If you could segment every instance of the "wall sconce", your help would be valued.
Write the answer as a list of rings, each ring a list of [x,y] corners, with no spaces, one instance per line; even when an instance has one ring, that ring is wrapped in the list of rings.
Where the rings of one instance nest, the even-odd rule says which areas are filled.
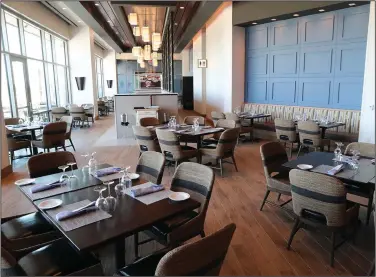
[[[85,84],[85,77],[75,77],[76,82],[78,90],[84,90]]]
[[[112,88],[113,80],[108,80],[106,81],[107,83],[108,88]]]

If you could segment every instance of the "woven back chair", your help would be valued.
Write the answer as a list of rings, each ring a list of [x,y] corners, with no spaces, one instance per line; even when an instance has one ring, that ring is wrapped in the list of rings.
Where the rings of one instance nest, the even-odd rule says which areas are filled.
[[[230,120],[234,120],[236,122],[236,126],[239,127],[241,126],[240,122],[240,118],[238,117],[239,116],[233,113],[225,113],[225,119]]]
[[[205,124],[205,118],[201,116],[186,116],[183,121],[184,123],[189,125],[193,125],[195,119],[198,118],[198,121],[200,126],[204,126]]]
[[[62,171],[58,167],[66,164],[72,162],[76,162],[74,155],[70,152],[65,151],[63,152],[54,152],[41,154],[33,156],[29,159],[27,164],[30,178],[35,178],[52,174],[59,173]],[[77,169],[77,165],[73,165],[73,169]],[[70,170],[70,168],[67,169]]]
[[[51,109],[52,121],[54,122],[60,120],[61,117],[67,114],[67,110],[63,107],[55,107]]]
[[[275,202],[269,202],[267,199],[271,191],[278,193],[278,200],[281,194],[289,196],[291,195],[291,188],[289,180],[288,172],[283,169],[282,164],[288,161],[288,157],[284,148],[279,142],[270,142],[263,144],[260,148],[260,152],[263,164],[264,172],[266,180],[266,193],[260,208],[261,211],[266,202],[273,204]],[[278,206],[282,207],[291,201],[289,200]]]
[[[149,126],[155,126],[160,125],[159,119],[158,119],[154,117],[145,117],[140,119],[140,126],[146,127]]]
[[[30,141],[28,140],[20,140],[10,137],[7,138],[8,151],[10,152],[10,156],[11,162],[12,164],[15,157],[14,152],[18,150],[25,149],[29,149],[30,153],[31,154],[32,154],[32,150]]]
[[[358,142],[355,142],[351,143],[347,146],[345,151],[345,155],[350,155],[352,154],[352,150],[356,150],[359,151],[361,156],[369,158],[375,158],[376,154],[375,155],[376,151],[375,144]]]
[[[142,153],[140,157],[136,168],[136,172],[140,175],[141,178],[153,183],[157,184],[161,184],[162,179],[164,170],[165,159],[164,155],[158,152],[151,151],[147,151]]]
[[[60,121],[68,123],[67,124],[67,130],[65,135],[65,139],[70,141],[72,148],[73,146],[74,151],[76,151],[73,143],[71,138],[71,134],[73,125],[73,117],[71,116],[64,116],[62,117],[61,117]]]
[[[330,148],[330,140],[324,139],[321,138],[321,133],[319,125],[315,122],[311,121],[298,121],[298,130],[299,134],[300,144],[299,150],[297,155],[299,156],[300,152],[303,147],[312,148],[316,151],[317,151],[317,149],[323,150],[324,146],[324,145],[328,145],[328,148]]]
[[[71,115],[75,123],[76,121],[81,122],[81,126],[84,126],[85,121],[88,125],[89,124],[87,115],[86,114],[85,109],[82,107],[78,107],[78,106],[76,107],[71,107],[70,110],[70,117]]]
[[[62,122],[58,121],[60,122],[55,122],[47,124],[43,129],[42,140],[36,140],[32,141],[33,146],[36,147],[46,149],[49,151],[50,148],[53,148],[58,149],[56,148],[61,147],[65,150],[65,140],[67,127],[67,123],[66,122]]]
[[[253,129],[250,122],[249,121],[245,119],[241,120],[237,114],[233,113],[225,113],[225,116],[227,120],[234,120],[236,124],[236,127],[239,127],[239,132],[240,134],[244,134],[249,133],[251,139],[252,137],[252,135]]]
[[[215,127],[220,128],[229,129],[236,128],[236,122],[235,120],[225,119],[221,119],[219,120],[215,123]]]
[[[215,123],[217,120],[224,119],[226,118],[224,113],[215,111],[212,111],[211,114],[211,118],[212,118]]]
[[[359,210],[359,205],[351,205],[346,199],[346,189],[343,183],[338,179],[334,177],[318,173],[294,169],[289,172],[291,186],[292,200],[293,206],[293,210],[297,217],[287,247],[289,249],[293,238],[296,232],[302,227],[302,223],[321,228],[324,227],[332,232],[331,266],[333,266],[334,260],[335,238],[335,234],[340,231],[344,231],[349,224],[353,225],[355,234]]]
[[[133,131],[138,145],[139,145],[140,151],[140,156],[142,152],[148,151],[152,151],[161,152],[160,148],[155,132],[154,132],[149,129],[145,127],[139,126],[132,126]]]
[[[290,157],[292,156],[292,152],[293,144],[297,142],[298,138],[296,130],[296,126],[294,122],[294,121],[286,119],[276,118],[274,122],[275,122],[275,125],[277,140],[286,144],[289,143],[290,145]]]

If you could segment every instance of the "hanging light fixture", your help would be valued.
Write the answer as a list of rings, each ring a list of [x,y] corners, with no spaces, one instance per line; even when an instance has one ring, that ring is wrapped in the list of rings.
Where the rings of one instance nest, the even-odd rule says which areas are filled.
[[[143,60],[140,64],[140,68],[145,68],[145,62]]]
[[[152,59],[155,60],[153,59],[158,59],[158,53],[157,52],[153,52],[151,55]]]
[[[128,20],[129,24],[133,26],[138,25],[137,14],[135,13],[130,13],[128,16]]]
[[[153,59],[152,62],[153,67],[157,67],[158,65],[158,60],[157,59]]]
[[[144,61],[143,56],[139,56],[137,59],[137,62],[140,64]]]
[[[144,51],[144,57],[143,55],[144,59],[145,60],[151,60],[151,53],[150,52]]]
[[[151,53],[151,46],[149,45],[145,45],[144,48],[144,53],[152,54]]]
[[[139,26],[135,26],[134,28],[133,26],[133,35],[137,37],[141,35],[141,31]]]
[[[153,43],[157,45],[161,43],[161,34],[159,33],[154,32],[152,35],[152,43]]]
[[[150,42],[150,34],[149,27],[147,26],[143,26],[141,30],[142,40],[145,42]]]
[[[139,46],[136,46],[132,48],[132,54],[137,57],[141,55],[141,49],[143,49]]]

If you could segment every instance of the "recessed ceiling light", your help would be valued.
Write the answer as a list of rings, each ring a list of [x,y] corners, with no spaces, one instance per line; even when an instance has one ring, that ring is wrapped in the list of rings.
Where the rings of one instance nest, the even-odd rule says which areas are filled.
[[[184,7],[182,6],[180,6],[180,9],[184,9]]]
[[[99,6],[99,3],[95,3],[96,6]]]
[[[82,21],[80,20],[78,20],[78,23],[82,23]]]
[[[300,15],[298,14],[293,14],[294,17],[298,17]]]
[[[68,8],[64,7],[61,9],[65,10]]]
[[[353,3],[350,3],[347,5],[351,6],[355,6],[357,4]]]
[[[110,23],[112,21],[108,20],[106,21]]]
[[[272,18],[271,21],[276,21],[276,19],[274,18]]]
[[[177,26],[179,24],[175,22],[174,25]]]
[[[322,9],[319,9],[319,12],[324,12],[326,10]]]
[[[257,22],[254,22],[251,24],[256,25],[257,25]]]

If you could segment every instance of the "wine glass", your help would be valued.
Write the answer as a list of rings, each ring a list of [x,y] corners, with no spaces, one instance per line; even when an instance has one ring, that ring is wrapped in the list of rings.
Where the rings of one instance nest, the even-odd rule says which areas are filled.
[[[335,150],[334,149],[335,158],[338,160],[342,160],[342,153],[341,148],[343,145],[343,143],[341,142],[335,142],[335,143],[337,146]]]
[[[114,211],[116,207],[116,202],[117,202],[116,198],[111,195],[110,185],[111,185],[115,182],[113,181],[107,181],[109,182],[104,182],[103,185],[107,185],[108,187],[108,196],[106,198],[107,207],[108,211]]]
[[[97,168],[97,162],[95,158],[96,151],[95,153],[94,151],[91,155],[91,157],[88,164],[89,170],[89,172],[95,172]]]
[[[75,178],[78,179],[78,177],[77,176],[73,174],[73,166],[76,165],[76,162],[71,162],[67,163],[68,167],[69,165],[71,170],[71,175],[69,176],[70,180],[71,178]]]
[[[125,193],[126,188],[128,188],[132,186],[132,182],[130,178],[129,179],[128,171],[130,167],[131,166],[125,167],[127,168],[122,169],[121,173],[123,173],[122,177],[119,179],[119,183],[115,186],[115,191],[118,196],[124,195]]]
[[[59,181],[61,182],[59,183],[65,183],[70,180],[69,176],[65,173],[66,169],[70,166],[66,165],[61,165],[63,166],[59,166],[58,169],[63,170],[63,174],[61,176]]]
[[[18,124],[21,125],[24,123],[24,119],[20,118],[18,121]]]
[[[107,205],[107,201],[106,200],[103,196],[103,190],[104,192],[107,188],[104,186],[98,186],[94,188],[94,192],[95,191],[99,193],[99,196],[97,200],[96,201],[95,206],[101,210],[106,210]]]

